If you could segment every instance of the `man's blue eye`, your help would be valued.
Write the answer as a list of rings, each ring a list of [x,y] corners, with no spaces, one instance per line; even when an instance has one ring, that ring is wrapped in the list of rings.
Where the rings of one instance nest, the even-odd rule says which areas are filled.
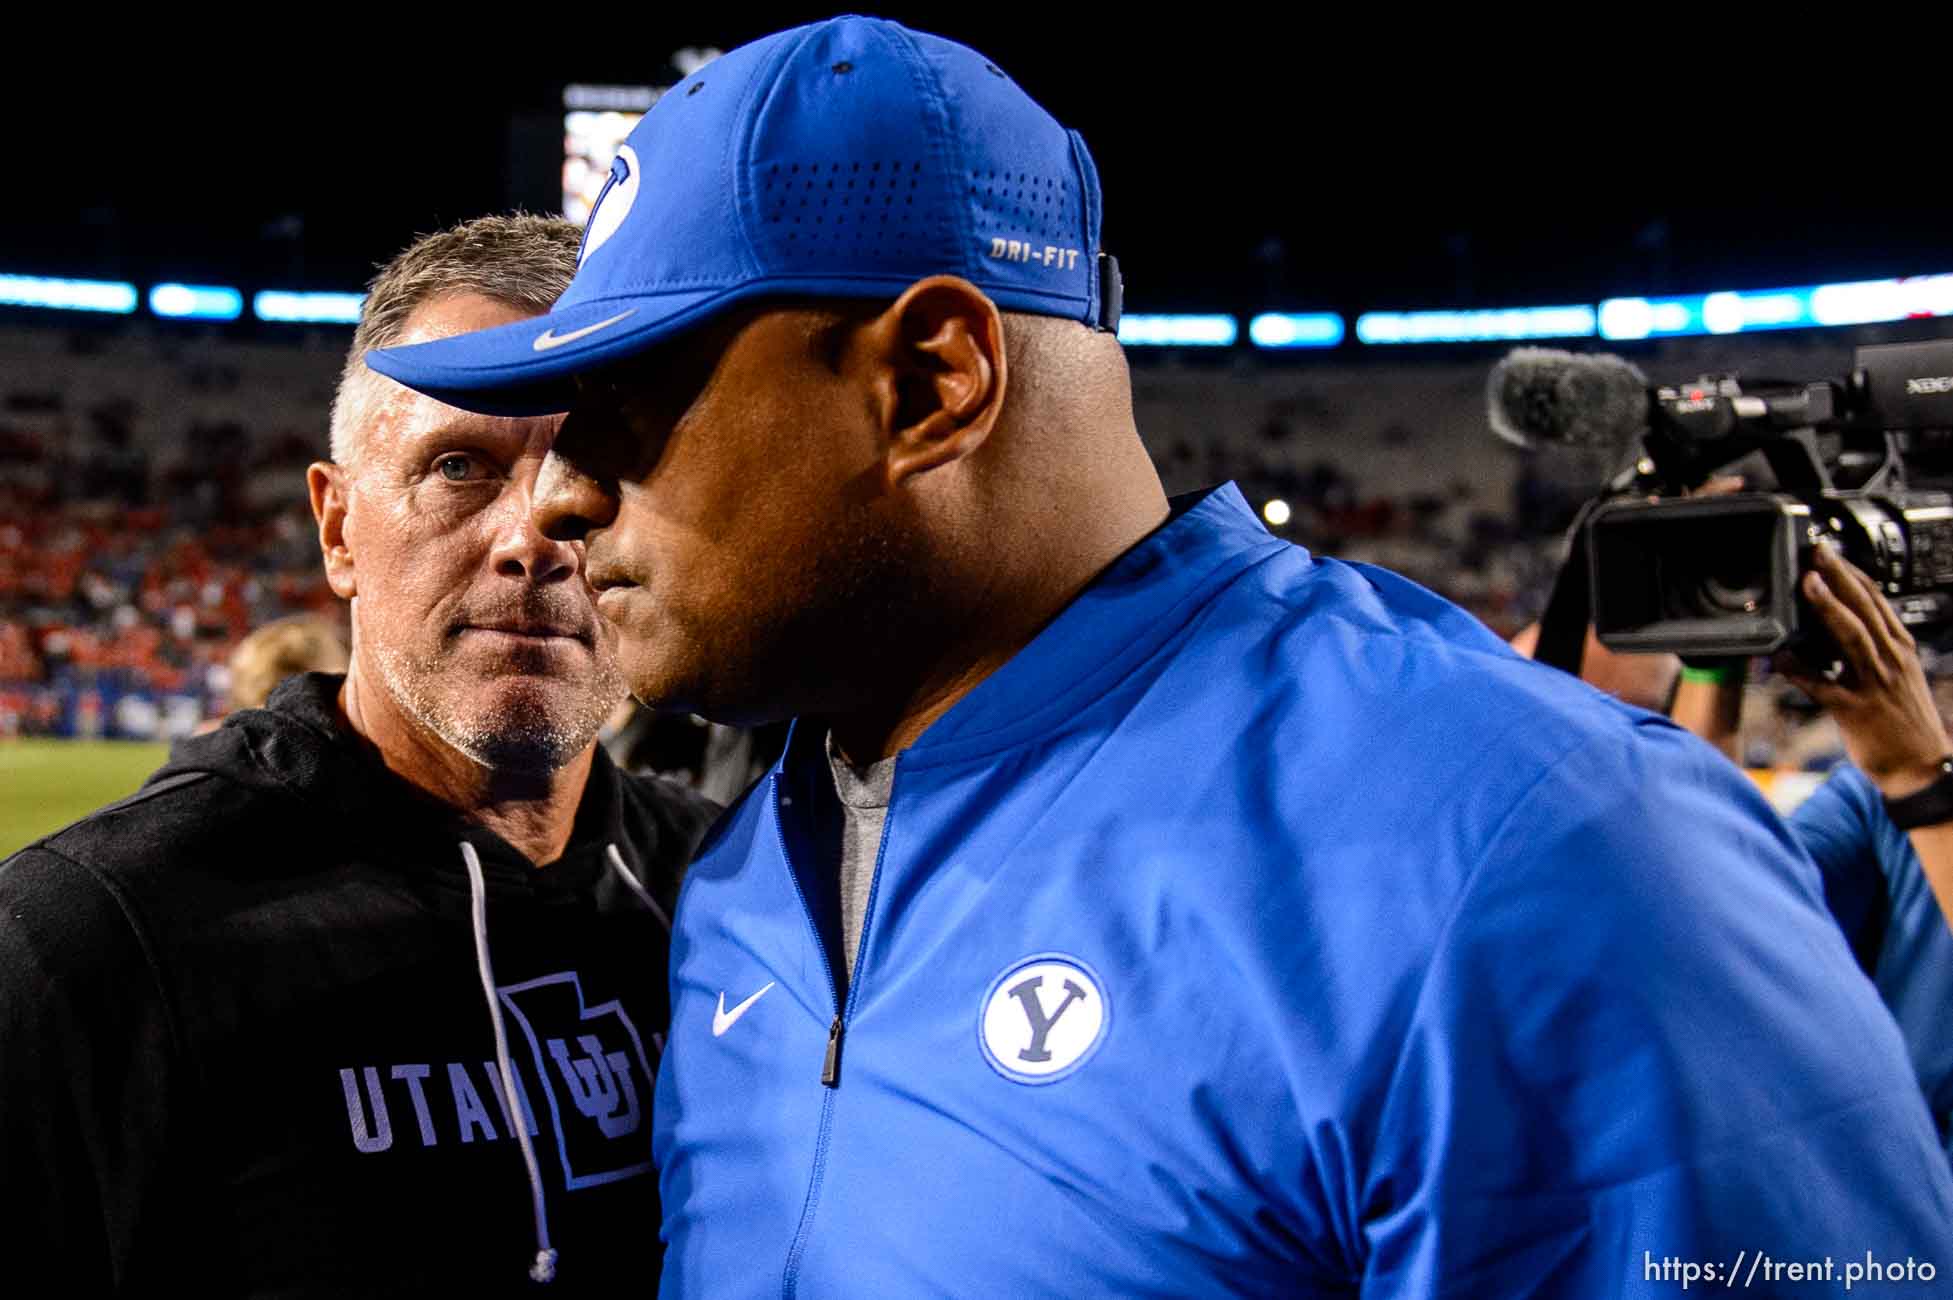
[[[437,470],[445,479],[455,482],[463,481],[468,478],[471,465],[469,458],[457,455],[442,458],[437,464]]]

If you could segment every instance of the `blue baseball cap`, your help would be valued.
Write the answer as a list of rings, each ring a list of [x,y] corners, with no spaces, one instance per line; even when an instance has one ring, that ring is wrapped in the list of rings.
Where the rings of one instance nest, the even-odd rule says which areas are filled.
[[[573,282],[548,315],[423,344],[375,350],[365,359],[373,370],[451,405],[488,414],[519,415],[568,410],[572,377],[683,332],[735,304],[770,296],[894,299],[917,280],[936,274],[962,275],[1007,310],[1070,318],[1101,329],[1116,329],[1121,294],[1116,263],[1100,253],[1101,197],[1096,169],[1081,135],[1063,127],[993,63],[965,46],[882,20],[845,16],[780,32],[739,48],[700,68],[664,94],[623,143],[586,227]]]

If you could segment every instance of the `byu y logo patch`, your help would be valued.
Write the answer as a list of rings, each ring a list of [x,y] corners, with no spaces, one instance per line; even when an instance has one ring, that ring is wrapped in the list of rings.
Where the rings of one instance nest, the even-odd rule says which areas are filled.
[[[993,981],[983,1003],[978,1033],[986,1061],[1004,1077],[1022,1084],[1045,1084],[1063,1078],[1081,1066],[1103,1040],[1112,1016],[1102,981],[1082,961],[1062,954],[1046,953],[1019,959]]]
[[[578,256],[579,266],[605,244],[617,231],[632,208],[638,195],[640,171],[637,157],[630,145],[621,145],[612,163],[610,175],[593,208],[587,224]]]

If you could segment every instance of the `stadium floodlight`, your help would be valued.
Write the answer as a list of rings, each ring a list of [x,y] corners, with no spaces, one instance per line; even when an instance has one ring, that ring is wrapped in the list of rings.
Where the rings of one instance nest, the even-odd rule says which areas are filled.
[[[1690,326],[1697,312],[1684,300],[1651,300],[1644,298],[1618,298],[1602,302],[1598,318],[1601,337],[1611,340],[1633,340],[1691,332]]]
[[[365,296],[353,293],[319,292],[301,292],[268,290],[255,293],[252,303],[254,315],[260,320],[283,323],[311,323],[358,324]]]
[[[1903,319],[1953,316],[1953,273],[1894,279],[1822,285],[1810,292],[1810,315],[1815,325],[1830,326],[1884,322]]]
[[[1459,311],[1372,312],[1360,315],[1355,325],[1358,338],[1363,344],[1378,345],[1520,341],[1554,338],[1592,337],[1598,330],[1595,308],[1587,305]]]
[[[243,308],[243,295],[238,289],[222,286],[203,286],[166,283],[153,286],[148,295],[150,311],[157,316],[176,319],[232,320],[241,316]]]
[[[1936,275],[1766,290],[1725,291],[1655,300],[1635,298],[1611,299],[1600,305],[1601,334],[1605,339],[1624,340],[1692,335],[1724,335],[1752,331],[1880,323],[1908,319],[1953,316],[1953,275]]]
[[[1814,324],[1809,312],[1810,289],[1783,289],[1762,291],[1727,291],[1660,299],[1611,299],[1600,304],[1601,337],[1612,340],[1705,335],[1726,335],[1759,330],[1793,328]]]
[[[137,286],[124,282],[66,279],[0,274],[0,306],[129,314],[136,310],[138,299]]]
[[[1239,334],[1238,322],[1233,316],[1220,314],[1193,315],[1177,314],[1128,314],[1121,317],[1118,332],[1119,341],[1128,346],[1226,347],[1235,344]]]
[[[1346,334],[1345,322],[1340,315],[1332,313],[1287,314],[1283,313],[1262,313],[1253,317],[1249,326],[1249,337],[1256,347],[1271,349],[1315,348],[1334,348],[1342,342]]]

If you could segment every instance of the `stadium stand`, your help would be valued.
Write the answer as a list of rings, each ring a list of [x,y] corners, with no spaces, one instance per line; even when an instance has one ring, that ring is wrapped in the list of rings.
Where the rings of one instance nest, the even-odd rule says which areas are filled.
[[[304,485],[304,466],[323,452],[327,413],[347,334],[331,326],[260,339],[150,322],[67,327],[12,322],[0,328],[0,734],[175,739],[228,708],[228,657],[251,628],[297,612],[344,618],[323,580]],[[1234,478],[1257,506],[1278,499],[1289,511],[1275,530],[1312,549],[1390,567],[1458,602],[1508,637],[1538,614],[1561,552],[1560,531],[1574,507],[1612,467],[1588,455],[1520,453],[1486,434],[1484,380],[1495,352],[1479,349],[1445,356],[1273,359],[1243,350],[1228,354],[1134,351],[1137,418],[1170,492]],[[1656,378],[1678,379],[1718,368],[1814,377],[1850,366],[1851,330],[1777,336],[1679,339],[1644,347],[1636,359]],[[1752,763],[1824,764],[1836,753],[1835,738],[1811,732],[1781,683],[1771,683],[1745,750]]]
[[[314,347],[184,338],[180,332],[9,330],[0,335],[0,734],[165,738],[186,734],[208,713],[220,711],[228,684],[223,663],[251,627],[286,614],[311,610],[342,617],[321,575],[303,484],[304,467],[323,447],[324,418],[343,341],[335,337]]]

